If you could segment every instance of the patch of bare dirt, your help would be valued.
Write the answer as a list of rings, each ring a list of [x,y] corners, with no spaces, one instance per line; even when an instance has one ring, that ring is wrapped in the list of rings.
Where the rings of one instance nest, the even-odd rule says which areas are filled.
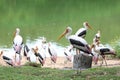
[[[46,59],[45,65],[42,67],[56,68],[62,69],[63,68],[72,68],[73,64],[72,62],[66,61],[66,58],[64,57],[59,57],[57,58],[57,62],[55,63],[54,64],[48,56]],[[107,67],[114,67],[120,66],[120,60],[118,59],[108,59],[110,60],[105,60],[107,61],[107,65],[109,65]],[[0,65],[3,66],[8,66],[8,64],[6,64],[4,60],[3,61],[2,57],[0,57]],[[93,62],[92,65],[93,69],[95,67],[99,67],[101,63],[101,61],[98,61],[98,63],[96,66]],[[23,63],[20,65],[24,65],[27,61],[28,62],[25,57],[23,57],[21,62]],[[106,67],[106,66],[105,63],[105,61],[102,66],[102,67]]]

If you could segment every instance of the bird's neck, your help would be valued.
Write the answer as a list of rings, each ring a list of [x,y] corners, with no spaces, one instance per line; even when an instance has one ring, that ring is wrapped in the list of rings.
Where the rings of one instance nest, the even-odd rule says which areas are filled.
[[[70,35],[70,33],[67,33],[65,37],[68,39]]]
[[[15,35],[19,35],[19,31],[18,33],[17,31]]]
[[[86,26],[83,27],[87,30],[89,28]]]

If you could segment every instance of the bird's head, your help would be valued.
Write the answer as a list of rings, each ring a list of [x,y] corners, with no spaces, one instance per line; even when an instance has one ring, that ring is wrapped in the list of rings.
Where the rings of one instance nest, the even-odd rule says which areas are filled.
[[[45,44],[47,42],[45,37],[42,38],[42,43]]]
[[[16,34],[19,34],[20,33],[20,29],[18,28],[16,28]]]
[[[97,39],[98,38],[99,40],[100,36],[100,31],[97,31],[99,32],[95,35]]]
[[[0,53],[0,57],[3,53],[3,52],[2,50]]]
[[[19,35],[20,31],[19,27],[18,29],[17,27],[14,33],[14,37],[17,35]]]
[[[93,28],[87,23],[89,22],[84,22],[83,25],[87,30],[88,28],[91,29]]]
[[[63,36],[68,35],[70,35],[72,31],[72,28],[68,26],[65,30],[58,38],[59,41]]]
[[[34,53],[38,53],[38,46],[34,47],[36,48],[32,48],[32,50]]]

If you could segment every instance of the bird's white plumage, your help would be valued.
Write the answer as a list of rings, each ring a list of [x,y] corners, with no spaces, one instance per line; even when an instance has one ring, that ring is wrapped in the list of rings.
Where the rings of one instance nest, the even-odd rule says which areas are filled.
[[[81,28],[74,34],[77,36],[84,31],[88,30],[85,28]]]
[[[49,48],[51,52],[51,53],[53,56],[57,56],[57,52],[51,45]]]
[[[36,57],[32,51],[31,50],[27,53],[27,57],[29,57],[31,62],[37,62]]]
[[[85,45],[88,45],[87,41],[84,39],[75,35],[72,35],[68,37],[68,40],[73,39],[82,43]]]
[[[16,53],[20,53],[22,48],[23,40],[22,36],[20,34],[19,36],[20,30],[19,28],[16,28],[15,36],[13,40],[13,46]]]
[[[20,35],[16,35],[14,39],[14,44],[17,45],[21,45],[23,41],[23,39]]]

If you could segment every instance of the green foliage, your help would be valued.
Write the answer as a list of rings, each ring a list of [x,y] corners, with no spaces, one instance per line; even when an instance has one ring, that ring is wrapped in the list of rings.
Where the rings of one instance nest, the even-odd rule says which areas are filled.
[[[115,56],[118,58],[120,58],[120,37],[117,37],[111,41],[110,44],[115,50],[117,55]]]
[[[118,58],[120,59],[120,45],[116,45],[115,47],[116,53]]]

